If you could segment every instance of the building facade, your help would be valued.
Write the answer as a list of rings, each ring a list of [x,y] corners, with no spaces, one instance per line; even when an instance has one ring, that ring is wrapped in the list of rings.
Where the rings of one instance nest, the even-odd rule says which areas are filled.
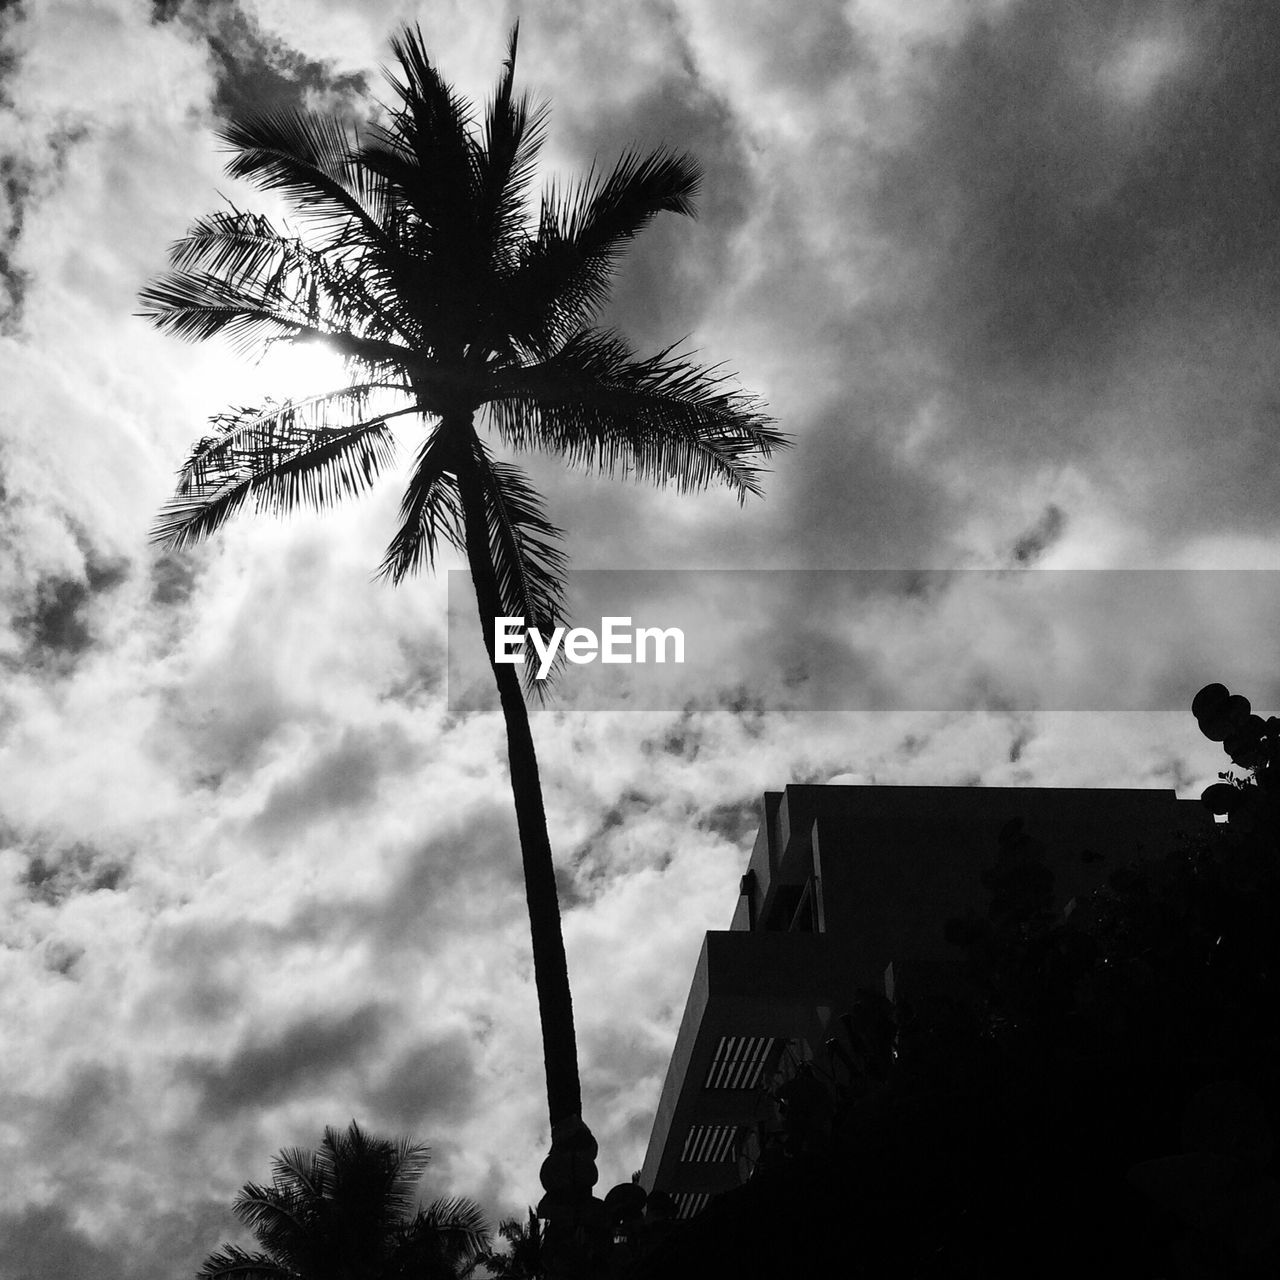
[[[945,939],[946,920],[986,909],[982,872],[995,862],[1002,834],[1020,833],[1036,842],[1039,860],[1053,873],[1054,907],[1059,911],[1105,882],[1110,871],[1138,857],[1162,853],[1178,835],[1205,829],[1214,819],[1197,800],[1178,800],[1172,791],[795,785],[764,795],[763,817],[729,929],[706,933],[660,1100],[641,1176],[644,1189],[673,1195],[680,1218],[698,1213],[712,1195],[740,1184],[749,1172],[742,1141],[771,1110],[766,1088],[784,1053],[807,1059],[825,1042],[833,1019],[851,1007],[858,990],[872,989],[919,1003],[963,990],[963,953]]]

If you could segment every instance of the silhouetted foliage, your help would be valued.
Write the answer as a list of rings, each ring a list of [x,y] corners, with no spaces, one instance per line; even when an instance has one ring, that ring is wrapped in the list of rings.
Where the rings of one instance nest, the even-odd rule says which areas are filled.
[[[1273,849],[1280,834],[1280,718],[1273,716],[1266,719],[1252,712],[1250,701],[1242,695],[1230,693],[1224,685],[1216,683],[1201,689],[1192,704],[1201,732],[1212,741],[1219,741],[1234,764],[1247,772],[1242,778],[1229,771],[1218,775],[1224,780],[1205,789],[1201,800],[1215,815],[1224,816],[1235,831],[1254,834],[1257,838],[1269,838]]]
[[[286,1149],[274,1160],[271,1184],[247,1183],[235,1200],[232,1211],[259,1241],[260,1251],[251,1252],[230,1244],[208,1258],[198,1273],[199,1280],[449,1280],[471,1274],[487,1250],[490,1234],[478,1205],[464,1198],[440,1198],[425,1207],[414,1208],[414,1192],[429,1160],[427,1147],[403,1139],[397,1142],[366,1134],[354,1120],[344,1133],[328,1127],[317,1150]]]
[[[967,956],[970,998],[908,1006],[865,991],[812,1062],[788,1061],[774,1085],[777,1118],[747,1142],[755,1176],[677,1229],[636,1274],[644,1276],[849,1274],[958,1280],[1001,1275],[1162,1278],[1272,1277],[1280,1273],[1280,1190],[1273,1139],[1280,1103],[1280,881],[1273,795],[1279,721],[1261,721],[1224,690],[1196,700],[1198,717],[1250,775],[1226,784],[1244,795],[1222,825],[1112,873],[1106,886],[1062,912],[1052,911],[1052,879],[1033,832],[1007,825],[995,839],[985,915],[947,922],[948,937]]]
[[[532,1206],[525,1221],[515,1218],[503,1219],[498,1228],[498,1234],[507,1244],[507,1249],[500,1252],[491,1250],[485,1254],[482,1260],[490,1275],[501,1280],[542,1280],[545,1274],[542,1262],[542,1225]]]

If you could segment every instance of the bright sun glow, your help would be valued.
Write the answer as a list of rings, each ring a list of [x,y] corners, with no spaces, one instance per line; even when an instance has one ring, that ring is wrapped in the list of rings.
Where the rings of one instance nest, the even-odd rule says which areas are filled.
[[[351,378],[341,357],[323,342],[309,342],[296,344],[278,343],[254,370],[254,382],[261,385],[264,392],[278,401],[303,399],[347,386]]]

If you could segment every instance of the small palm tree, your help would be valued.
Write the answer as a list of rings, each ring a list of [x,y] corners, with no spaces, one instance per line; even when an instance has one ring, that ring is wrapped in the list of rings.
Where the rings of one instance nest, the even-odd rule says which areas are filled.
[[[392,43],[399,73],[389,76],[396,98],[381,123],[364,128],[313,113],[274,111],[226,126],[230,173],[287,198],[306,234],[235,207],[202,218],[172,249],[172,269],[141,292],[143,314],[166,332],[197,341],[220,335],[247,349],[282,341],[323,341],[347,359],[354,380],[341,390],[300,402],[241,408],[217,418],[182,466],[177,491],[154,527],[155,541],[174,549],[213,533],[245,503],[281,513],[303,506],[321,509],[368,487],[393,458],[390,418],[413,414],[424,426],[381,572],[395,583],[434,562],[443,542],[463,552],[473,578],[484,641],[501,698],[524,873],[553,1132],[580,1126],[581,1099],[572,1009],[552,857],[528,712],[515,666],[494,662],[494,619],[519,616],[545,632],[563,612],[564,558],[557,530],[522,470],[494,456],[476,428],[483,420],[510,449],[547,451],[578,467],[695,490],[722,481],[743,499],[760,492],[758,463],[785,442],[755,401],[669,349],[642,360],[616,334],[592,327],[624,248],[661,211],[690,214],[700,172],[690,157],[667,151],[625,154],[610,173],[547,192],[533,218],[529,191],[545,128],[545,112],[513,89],[517,33],[481,123],[431,64],[418,29],[403,29]]]
[[[541,1280],[545,1273],[542,1262],[542,1234],[541,1225],[534,1209],[530,1208],[525,1223],[516,1218],[503,1219],[498,1228],[498,1234],[510,1247],[503,1253],[488,1252],[481,1261],[495,1280]]]
[[[234,1201],[233,1212],[262,1245],[259,1253],[228,1244],[205,1260],[197,1280],[411,1280],[447,1280],[468,1275],[488,1252],[489,1232],[479,1206],[464,1198],[439,1199],[414,1212],[413,1194],[429,1159],[427,1148],[406,1139],[396,1142],[366,1134],[354,1120],[344,1133],[327,1127],[318,1151],[287,1149],[274,1159],[272,1185],[246,1184]]]

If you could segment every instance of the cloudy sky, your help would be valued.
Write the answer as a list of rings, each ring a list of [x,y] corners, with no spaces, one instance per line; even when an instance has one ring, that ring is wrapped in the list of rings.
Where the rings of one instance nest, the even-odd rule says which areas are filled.
[[[554,104],[546,172],[570,174],[635,142],[684,146],[706,167],[700,219],[657,223],[629,259],[608,318],[648,351],[686,335],[705,361],[726,361],[794,437],[759,502],[680,497],[530,463],[578,568],[740,571],[632,580],[658,614],[728,597],[719,629],[694,621],[701,664],[645,711],[613,709],[572,684],[534,722],[564,899],[587,1106],[607,1187],[638,1168],[702,931],[727,925],[761,791],[791,782],[1160,786],[1193,796],[1221,766],[1184,709],[1200,684],[1223,677],[1264,703],[1280,605],[1276,343],[1280,10],[1266,0],[805,0],[554,0],[397,3],[392,0],[21,0],[0,12],[0,1011],[0,1277],[158,1280],[187,1274],[231,1231],[230,1197],[278,1151],[351,1119],[433,1145],[426,1192],[473,1194],[496,1216],[534,1200],[545,1140],[540,1052],[501,726],[484,698],[449,702],[445,574],[393,589],[372,581],[399,499],[394,481],[323,519],[241,520],[191,554],[157,555],[145,537],[187,446],[226,405],[328,389],[340,372],[321,352],[278,352],[262,365],[157,335],[131,314],[172,239],[221,200],[272,207],[224,176],[215,131],[227,114],[270,104],[353,111],[380,94],[389,33],[416,19],[445,73],[473,98],[485,95],[519,15],[521,77]],[[796,571],[900,570],[894,578]]]

